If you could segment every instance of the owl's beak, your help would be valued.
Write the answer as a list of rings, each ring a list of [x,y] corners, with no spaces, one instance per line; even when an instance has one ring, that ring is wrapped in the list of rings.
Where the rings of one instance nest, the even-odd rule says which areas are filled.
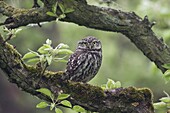
[[[89,45],[91,44],[88,45],[89,49],[92,49],[93,45]]]

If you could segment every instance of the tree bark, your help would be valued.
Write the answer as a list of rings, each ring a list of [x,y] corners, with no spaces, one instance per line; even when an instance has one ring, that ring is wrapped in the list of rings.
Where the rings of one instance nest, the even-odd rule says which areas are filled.
[[[148,18],[146,15],[143,19],[137,15],[133,12],[122,12],[124,11],[108,8],[106,8],[89,5],[84,1],[86,0],[74,0],[68,3],[67,2],[67,0],[62,0],[63,4],[66,4],[74,9],[74,11],[66,15],[66,18],[60,20],[63,21],[71,22],[91,28],[97,29],[105,31],[118,32],[123,34],[133,42],[136,46],[138,48],[143,52],[143,54],[156,64],[159,69],[163,72],[167,70],[161,65],[170,63],[170,50],[168,46],[157,36],[155,34],[151,29],[154,24],[154,22],[149,22]],[[4,23],[8,28],[15,28],[33,23],[38,23],[48,21],[53,21],[57,18],[46,15],[46,12],[51,11],[51,4],[55,2],[57,0],[51,0],[53,1],[48,1],[48,4],[44,3],[46,7],[27,9],[18,9],[8,5],[4,1],[0,1],[0,13],[8,17]],[[62,13],[59,10],[58,13]],[[41,1],[44,2],[43,0]]]
[[[56,98],[58,94],[61,91],[65,93],[71,94],[71,98],[68,99],[74,104],[83,106],[86,109],[92,111],[103,113],[153,113],[152,98],[152,94],[150,90],[146,88],[140,89],[139,87],[138,89],[133,87],[124,88],[120,88],[106,91],[103,90],[99,87],[81,83],[68,81],[62,81],[61,76],[63,76],[64,72],[55,72],[45,71],[41,81],[39,83],[39,77],[40,79],[39,72],[42,71],[32,66],[29,66],[23,63],[21,59],[21,55],[17,52],[13,46],[7,43],[4,43],[4,42],[1,36],[0,39],[0,67],[6,74],[10,82],[17,84],[19,88],[20,88],[24,91],[25,91],[42,99],[50,102],[51,100],[47,97],[40,93],[36,92],[36,89],[43,87],[50,89],[55,95]]]
[[[152,94],[150,90],[145,88],[139,89],[133,87],[125,88],[120,88],[108,91],[103,91],[100,87],[94,86],[87,84],[79,83],[68,81],[62,81],[61,77],[65,72],[54,72],[46,71],[43,76],[43,80],[38,85],[37,82],[39,77],[38,75],[40,70],[34,67],[28,66],[23,63],[21,59],[21,55],[17,52],[13,46],[7,43],[4,44],[1,36],[0,39],[0,68],[5,72],[8,77],[10,81],[16,84],[25,91],[40,98],[45,100],[50,101],[50,99],[43,95],[35,91],[37,88],[44,87],[51,89],[53,93],[57,95],[58,92],[62,90],[65,94],[66,93],[72,94],[70,100],[73,104],[77,104],[82,106],[88,110],[93,111],[104,113],[114,113],[112,112],[121,113],[152,113],[154,112],[152,104]],[[91,28],[102,30],[104,31],[117,32],[121,33],[127,36],[144,54],[147,57],[156,64],[159,69],[163,72],[167,70],[161,66],[164,64],[170,63],[170,50],[168,46],[161,40],[155,34],[151,29],[154,23],[149,22],[147,16],[143,19],[137,15],[133,12],[125,12],[118,10],[88,5],[85,0],[71,0],[68,4],[67,0],[62,0],[62,3],[67,5],[68,7],[72,7],[74,11],[66,15],[66,18],[60,20],[63,21],[71,22]],[[0,13],[8,17],[3,24],[4,24],[9,28],[16,28],[21,26],[25,26],[32,23],[38,23],[48,21],[53,21],[57,18],[46,15],[46,12],[51,11],[52,5],[58,0],[42,0],[44,3],[44,7],[39,8],[23,9],[18,9],[11,6],[7,4],[2,0],[0,0]],[[58,14],[62,13],[59,10],[57,13]]]

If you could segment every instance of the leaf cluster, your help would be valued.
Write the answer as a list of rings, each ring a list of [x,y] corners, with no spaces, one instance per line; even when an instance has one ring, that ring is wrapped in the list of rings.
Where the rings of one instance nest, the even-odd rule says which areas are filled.
[[[121,86],[121,82],[119,81],[116,82],[111,79],[108,79],[107,83],[102,85],[101,88],[104,90],[114,89],[122,87]]]
[[[44,68],[45,63],[47,66],[52,65],[50,64],[54,61],[55,62],[66,62],[68,61],[64,59],[69,55],[73,53],[72,51],[68,49],[69,47],[68,45],[61,43],[56,47],[54,48],[51,46],[52,42],[51,40],[47,39],[45,44],[42,45],[37,51],[38,52],[33,51],[29,49],[29,52],[24,55],[22,59],[26,61],[28,63],[37,64],[35,63],[40,63],[42,68],[43,66]]]
[[[5,36],[3,36],[3,37],[5,41],[5,42],[15,37],[16,37],[16,36],[22,29],[21,28],[15,29],[9,29],[5,27],[4,26],[3,30],[5,34]]]
[[[54,5],[53,4],[52,11],[47,12],[46,14],[53,17],[56,17],[56,21],[58,21],[58,19],[60,19],[65,18],[67,13],[70,13],[74,11],[74,9],[66,6],[63,4],[59,2],[55,2],[57,3]],[[58,11],[57,7],[59,7],[60,11],[61,9],[62,14],[58,15],[57,14],[57,9]]]
[[[43,101],[36,105],[36,108],[44,108],[49,107],[51,112],[53,109],[55,112],[56,113],[63,113],[63,112],[58,106],[62,105],[62,106],[70,108],[77,112],[85,112],[86,110],[82,107],[78,105],[76,105],[72,106],[71,102],[67,100],[65,100],[71,96],[68,94],[59,94],[57,98],[55,98],[51,91],[49,89],[45,88],[40,88],[42,89],[38,89],[37,92],[39,92],[49,97],[51,97],[49,98],[53,101],[50,103],[46,103],[48,102]]]
[[[163,67],[167,69],[165,73],[163,75],[164,80],[165,78],[166,83],[168,83],[170,79],[170,64],[164,64]]]
[[[161,101],[153,104],[153,105],[155,109],[170,109],[170,97],[168,93],[164,92],[166,95],[166,97],[163,97],[159,99]]]

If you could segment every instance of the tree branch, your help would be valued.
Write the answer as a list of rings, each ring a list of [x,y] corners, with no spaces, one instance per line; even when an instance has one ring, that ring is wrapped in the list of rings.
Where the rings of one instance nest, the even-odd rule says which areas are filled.
[[[168,46],[156,36],[152,29],[151,29],[154,24],[154,23],[149,22],[147,16],[143,19],[138,16],[133,12],[124,12],[122,11],[109,8],[98,7],[90,5],[89,5],[84,1],[79,0],[75,0],[68,4],[68,6],[74,7],[74,12],[67,14],[67,17],[61,20],[64,21],[71,22],[88,27],[106,31],[118,32],[123,34],[127,36],[136,46],[138,48],[144,53],[144,55],[154,62],[161,71],[164,72],[167,70],[161,66],[164,64],[170,63],[170,50]],[[24,26],[29,24],[32,23],[36,23],[55,20],[55,18],[47,15],[46,12],[51,11],[50,6],[50,2],[52,1],[48,0],[48,6],[40,8],[26,9],[17,9],[11,6],[7,5],[4,1],[0,1],[0,12],[8,17],[5,22],[6,26],[9,28],[16,28],[20,26]],[[68,0],[63,0],[63,5],[66,1]]]
[[[40,98],[45,100],[50,101],[49,98],[35,91],[37,88],[44,87],[51,89],[53,93],[57,95],[61,90],[65,93],[71,94],[70,102],[80,105],[91,111],[95,111],[103,113],[114,113],[112,112],[121,113],[153,113],[152,99],[152,95],[149,89],[138,89],[133,87],[125,88],[121,88],[109,91],[104,91],[99,87],[86,84],[72,82],[62,81],[60,77],[64,75],[64,72],[55,72],[46,71],[43,76],[43,80],[38,85],[37,82],[39,79],[39,69],[24,64],[21,59],[21,56],[10,44],[6,43],[4,45],[1,35],[0,38],[0,67],[6,74],[11,82],[15,83],[25,91]],[[151,29],[154,24],[150,22],[146,17],[143,19],[138,16],[133,12],[125,12],[118,10],[108,8],[104,8],[88,5],[85,0],[74,0],[67,5],[74,8],[74,12],[67,14],[67,17],[61,20],[62,21],[72,22],[81,25],[91,28],[107,31],[118,32],[123,34],[127,36],[144,54],[146,56],[152,61],[163,71],[164,73],[166,69],[162,67],[162,64],[170,63],[170,51],[169,47],[164,44],[155,34]],[[18,9],[11,6],[0,0],[0,13],[8,17],[4,23],[8,28],[15,28],[33,23],[36,23],[55,20],[55,18],[47,15],[46,12],[51,11],[52,3],[56,0],[41,0],[45,3],[44,7],[39,8],[23,9]],[[63,4],[68,0],[62,0]],[[56,12],[60,14],[60,11]]]
[[[44,75],[42,77],[42,81],[38,82],[40,77],[39,74],[40,70],[37,68],[30,66],[24,64],[21,59],[21,55],[14,49],[12,45],[5,43],[1,36],[0,37],[0,67],[6,74],[10,82],[17,84],[22,90],[27,92],[40,98],[50,102],[51,100],[47,97],[44,95],[37,92],[36,91],[37,88],[44,87],[50,89],[55,95],[56,98],[58,94],[61,91],[65,93],[71,94],[71,98],[68,99],[74,104],[80,105],[87,109],[88,110],[103,113],[114,113],[112,112],[121,113],[153,113],[152,98],[152,94],[150,90],[146,88],[140,89],[141,88],[138,89],[133,87],[125,88],[120,88],[108,91],[103,91],[100,87],[94,86],[87,84],[80,83],[68,81],[62,81],[60,76],[64,76],[64,72],[55,72],[45,71]]]

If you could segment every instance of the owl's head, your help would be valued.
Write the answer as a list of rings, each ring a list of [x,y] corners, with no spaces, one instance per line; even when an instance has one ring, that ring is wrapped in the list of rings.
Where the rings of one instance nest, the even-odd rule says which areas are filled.
[[[78,44],[77,49],[86,50],[101,50],[102,46],[100,41],[96,38],[92,36],[89,36],[85,38],[78,42]]]

